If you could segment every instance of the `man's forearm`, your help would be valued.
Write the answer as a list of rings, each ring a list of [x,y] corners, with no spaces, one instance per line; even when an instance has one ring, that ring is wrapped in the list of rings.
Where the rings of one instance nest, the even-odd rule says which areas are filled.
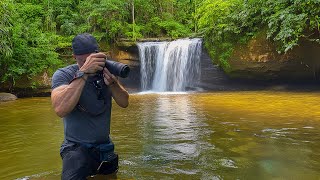
[[[126,108],[128,106],[129,102],[129,95],[127,91],[126,91],[122,85],[117,82],[116,83],[109,86],[111,91],[112,95],[113,98],[120,107]]]
[[[78,78],[80,79],[76,79],[73,81],[68,85],[64,85],[57,88],[52,91],[51,97],[53,106],[56,113],[59,117],[63,117],[67,115],[68,113],[72,111],[77,104],[80,98],[86,79],[84,78]]]
[[[119,82],[117,78],[112,74],[110,72],[107,68],[104,68],[103,72],[104,80],[105,84],[110,88],[112,95],[113,98],[119,106],[125,108],[128,106],[129,102],[129,94]]]

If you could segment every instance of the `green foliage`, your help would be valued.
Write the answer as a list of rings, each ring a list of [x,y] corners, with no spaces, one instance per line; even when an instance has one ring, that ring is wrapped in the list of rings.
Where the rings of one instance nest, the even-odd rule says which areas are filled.
[[[165,30],[166,34],[173,38],[184,37],[191,33],[190,29],[186,28],[184,25],[177,22],[173,20],[169,20],[167,21],[163,21],[157,24],[161,27],[161,28]]]
[[[164,0],[160,1],[144,0],[135,0],[136,12],[136,25],[145,27],[141,31],[142,37],[155,37],[164,36],[173,38],[186,37],[191,34],[194,27],[193,18],[191,15],[194,10],[193,5],[189,0]]]
[[[309,1],[301,0],[291,1],[287,0],[277,1],[272,1],[270,0],[265,3],[264,11],[261,13],[264,17],[264,22],[266,22],[268,26],[268,38],[272,39],[280,44],[279,49],[280,52],[286,52],[299,44],[300,37],[305,37],[320,30],[319,29],[320,1],[316,0],[307,0]],[[319,40],[319,36],[315,38]]]
[[[191,14],[195,12],[195,1],[185,0],[136,0],[132,1],[124,0],[19,0],[1,0],[0,5],[0,54],[0,81],[6,81],[14,84],[15,80],[25,76],[31,79],[36,75],[45,71],[51,72],[55,69],[63,64],[63,60],[59,59],[58,52],[64,55],[71,51],[71,40],[77,34],[87,32],[91,33],[100,41],[109,43],[121,38],[129,38],[134,40],[145,37],[173,37],[171,38],[185,37],[192,33],[192,30],[195,26],[194,18]]]
[[[191,35],[191,31],[189,28],[182,24],[172,19],[168,20],[163,20],[158,17],[153,17],[149,23],[147,23],[144,33],[153,36],[157,36],[155,35],[159,34],[163,36],[167,36],[172,38],[187,37],[190,33]]]
[[[126,37],[131,38],[129,39],[136,40],[137,38],[141,38],[144,36],[141,33],[141,32],[143,28],[143,26],[142,25],[132,24],[126,24],[126,26],[127,28],[125,33]],[[134,30],[134,31],[132,30],[133,28]]]
[[[44,12],[41,6],[27,3],[25,4],[16,3],[11,14],[12,21],[11,19],[12,24],[8,38],[11,43],[12,53],[8,55],[2,60],[1,67],[4,71],[4,74],[1,75],[1,81],[9,81],[14,84],[16,80],[24,76],[25,76],[31,79],[34,76],[44,71],[50,67],[59,65],[58,55],[55,51],[55,47],[56,47],[53,43],[55,35],[51,33],[47,32],[43,32],[42,27],[43,27],[43,23],[42,19]]]
[[[195,16],[200,33],[205,37],[205,44],[214,60],[227,69],[228,65],[228,60],[232,52],[235,45],[248,42],[255,34],[263,31],[267,31],[267,37],[277,44],[279,53],[284,53],[297,46],[304,39],[319,42],[319,29],[320,1],[318,0],[270,0],[248,0],[244,1],[240,0],[204,0],[196,10]]]
[[[70,54],[72,38],[77,34],[87,32],[92,33],[100,41],[109,43],[115,41],[119,38],[129,38],[133,40],[150,37],[165,37],[178,38],[199,35],[205,37],[205,45],[213,59],[228,71],[229,66],[228,60],[237,44],[247,43],[253,36],[262,31],[267,33],[266,37],[278,44],[278,49],[280,53],[286,52],[295,47],[303,40],[308,40],[320,43],[319,33],[320,29],[320,0],[315,0],[191,0],[0,0],[0,69],[0,81],[13,81],[26,76],[31,78],[35,75],[44,71],[50,71],[61,65],[63,61],[59,57],[57,52]]]
[[[198,7],[196,17],[198,20],[198,24],[199,30],[205,37],[205,44],[208,49],[211,49],[210,54],[216,62],[216,63],[220,63],[223,67],[228,68],[229,66],[227,62],[228,57],[231,55],[233,47],[235,37],[241,33],[239,26],[244,26],[246,25],[236,24],[239,22],[233,20],[240,17],[236,16],[232,16],[232,13],[237,11],[241,4],[240,0],[205,0],[202,5]],[[241,18],[245,19],[247,15],[243,15]]]
[[[10,36],[10,31],[12,27],[12,22],[11,15],[13,8],[13,4],[9,2],[11,1],[5,0],[0,2],[0,40],[1,38],[0,45],[0,58],[3,59],[4,59],[12,55],[12,48]],[[0,67],[1,65],[1,60],[0,62]]]
[[[106,32],[103,38],[111,40],[123,35],[124,24],[126,23],[129,16],[130,12],[127,7],[127,1],[111,0],[90,0],[86,1],[82,1],[78,7],[81,14],[84,19],[84,23],[88,25],[88,28],[79,31],[76,33],[91,32]]]

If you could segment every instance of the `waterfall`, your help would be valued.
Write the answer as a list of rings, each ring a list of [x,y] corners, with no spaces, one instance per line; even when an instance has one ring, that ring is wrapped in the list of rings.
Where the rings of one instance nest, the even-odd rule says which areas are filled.
[[[193,39],[182,39],[170,42],[146,42],[137,44],[139,49],[140,59],[141,64],[140,65],[141,81],[142,91],[153,91],[157,92],[172,91],[185,91],[190,88],[194,89],[199,81],[200,79],[200,60],[202,45],[202,40],[198,38]]]

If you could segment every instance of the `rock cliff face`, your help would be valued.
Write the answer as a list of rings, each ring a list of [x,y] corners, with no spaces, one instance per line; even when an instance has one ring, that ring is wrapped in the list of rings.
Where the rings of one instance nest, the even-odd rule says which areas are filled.
[[[311,41],[304,41],[298,46],[284,54],[280,54],[277,52],[275,44],[265,38],[267,36],[263,34],[253,39],[246,45],[241,45],[236,47],[229,61],[230,67],[227,71],[228,75],[235,78],[252,79],[275,80],[302,81],[306,81],[319,80],[320,62],[320,44],[309,42]]]
[[[109,54],[111,59],[128,65],[130,68],[130,73],[128,77],[126,78],[119,78],[120,82],[125,85],[126,89],[129,89],[129,91],[139,91],[140,87],[140,69],[139,52],[138,47],[133,43],[129,44],[119,44],[111,50]]]

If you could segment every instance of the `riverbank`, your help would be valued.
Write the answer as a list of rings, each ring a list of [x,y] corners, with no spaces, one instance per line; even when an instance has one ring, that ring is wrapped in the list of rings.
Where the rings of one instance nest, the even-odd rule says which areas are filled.
[[[9,94],[13,95],[18,98],[35,97],[50,97],[51,93],[51,89],[49,88],[37,89],[36,87],[35,89],[29,88],[25,88],[21,89],[19,88],[15,88],[10,91],[6,89],[4,89],[0,90],[3,94]],[[1,93],[0,93],[0,101],[2,101],[1,98],[2,97],[1,95],[2,93]],[[3,96],[4,98],[6,97],[4,96]]]
[[[288,92],[320,92],[320,87],[319,83],[310,82],[306,83],[281,82],[280,81],[276,82],[258,82],[243,80],[226,79],[221,81],[214,84],[208,85],[203,82],[199,84],[202,88],[195,88],[194,90],[186,91],[187,92],[192,92],[196,91],[200,93],[205,93],[209,92],[214,93],[214,92],[218,93],[223,92],[237,92],[260,91],[265,91]],[[41,97],[50,97],[51,93],[51,89],[37,89],[29,90],[23,89],[25,90],[16,90],[11,93],[0,93],[0,102],[7,101],[15,100],[18,98]],[[133,88],[127,88],[125,84],[123,84],[126,89],[130,94],[134,94],[142,92],[139,87]],[[158,92],[153,92],[156,93]]]

